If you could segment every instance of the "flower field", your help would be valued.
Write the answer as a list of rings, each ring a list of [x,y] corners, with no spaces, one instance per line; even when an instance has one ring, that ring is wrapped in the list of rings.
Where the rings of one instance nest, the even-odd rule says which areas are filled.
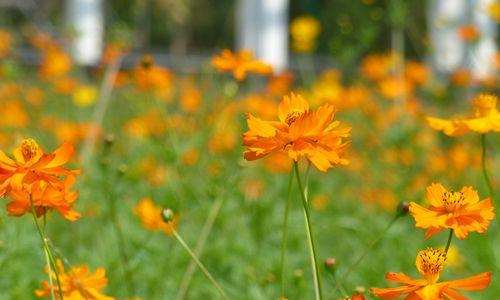
[[[2,28],[0,32],[0,205],[0,299],[353,299],[496,299],[500,293],[500,231],[498,221],[498,185],[500,180],[498,76],[479,81],[465,68],[446,76],[436,74],[429,65],[396,52],[367,53],[353,68],[307,68],[278,72],[246,50],[219,49],[199,65],[200,73],[175,72],[147,53],[137,58],[129,68],[120,63],[131,55],[126,45],[108,43],[100,65],[89,70],[76,65],[62,44],[44,33],[31,33],[28,40],[40,59],[38,64],[26,65],[16,53],[17,34]],[[315,34],[314,20],[307,19],[305,32],[295,23],[299,52],[308,52],[314,43],[307,38]],[[494,63],[498,74],[499,56]]]

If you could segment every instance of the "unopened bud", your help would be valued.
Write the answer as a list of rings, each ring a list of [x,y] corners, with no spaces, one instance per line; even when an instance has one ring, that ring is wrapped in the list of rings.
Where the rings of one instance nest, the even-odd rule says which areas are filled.
[[[326,259],[324,263],[326,269],[330,271],[335,271],[336,267],[337,267],[337,263],[336,258],[332,257],[330,257]]]
[[[170,223],[173,219],[174,215],[174,212],[170,209],[163,209],[161,213],[161,215],[163,219],[166,223]]]
[[[409,211],[409,203],[405,201],[401,201],[403,202],[400,202],[397,208],[397,216],[399,217],[407,215]]]
[[[114,136],[111,134],[109,134],[104,137],[104,139],[105,145],[109,147],[110,146],[114,143]]]

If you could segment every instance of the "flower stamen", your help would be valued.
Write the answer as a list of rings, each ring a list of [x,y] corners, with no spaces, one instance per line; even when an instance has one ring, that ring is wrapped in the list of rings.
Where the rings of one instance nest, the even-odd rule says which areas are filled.
[[[21,152],[25,161],[29,161],[33,158],[36,157],[40,150],[39,146],[35,140],[31,138],[30,138],[23,140],[20,147],[21,148]]]
[[[461,192],[450,191],[449,193],[448,191],[443,194],[442,200],[445,207],[447,211],[451,212],[462,205],[464,201],[465,198],[463,193]]]
[[[443,268],[443,266],[446,261],[446,254],[443,250],[439,249],[428,248],[427,250],[423,250],[419,252],[417,256],[416,263],[417,268],[422,275],[432,282],[436,282],[439,278],[439,274]]]

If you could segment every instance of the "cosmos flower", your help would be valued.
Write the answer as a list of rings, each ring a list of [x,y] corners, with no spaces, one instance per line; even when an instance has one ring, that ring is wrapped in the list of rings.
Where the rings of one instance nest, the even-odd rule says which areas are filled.
[[[490,284],[491,280],[491,272],[487,272],[462,279],[451,281],[438,282],[440,274],[446,261],[446,254],[443,250],[437,249],[429,248],[419,252],[416,259],[416,265],[417,269],[424,279],[414,279],[402,273],[387,272],[386,277],[387,281],[395,282],[404,284],[405,285],[389,288],[374,288],[370,289],[371,293],[380,298],[387,299],[392,299],[397,298],[403,295],[409,295],[404,299],[411,300],[463,300],[468,299],[456,290],[473,291],[482,290]]]
[[[440,118],[428,117],[427,121],[430,127],[436,130],[442,131],[449,136],[459,136],[471,131],[483,134],[487,133],[491,131],[498,132],[500,131],[500,113],[498,112],[496,107],[498,100],[497,96],[492,94],[480,94],[474,99],[475,113],[473,117],[466,119],[453,119],[449,120]]]
[[[58,176],[72,175],[80,174],[80,170],[69,170],[63,166],[73,157],[74,153],[73,145],[66,143],[52,153],[44,153],[43,149],[38,145],[36,141],[30,138],[23,140],[19,146],[14,151],[14,160],[8,157],[4,152],[0,150],[0,196],[5,197],[10,190],[22,190],[25,185],[30,185],[40,180],[58,186],[62,186],[62,179]]]
[[[7,211],[10,216],[21,216],[28,212],[31,212],[31,202],[32,200],[37,217],[42,216],[52,209],[56,210],[65,218],[70,221],[75,221],[81,214],[73,210],[73,207],[78,196],[77,192],[71,190],[76,181],[74,175],[68,175],[64,182],[64,188],[55,187],[45,181],[37,181],[31,185],[22,190],[12,190],[10,193],[11,202],[7,204]]]
[[[171,227],[166,223],[164,221],[161,216],[162,208],[158,206],[156,206],[150,198],[142,198],[134,209],[135,214],[137,214],[141,221],[144,227],[154,232],[159,231],[165,232],[167,235],[172,236],[173,234]],[[177,227],[178,223],[178,216],[176,215],[171,222],[171,226]]]
[[[216,68],[221,72],[232,72],[235,79],[239,81],[244,80],[246,77],[247,73],[254,73],[262,75],[268,75],[272,74],[273,70],[271,66],[267,64],[262,61],[254,59],[253,54],[250,50],[241,50],[237,53],[233,53],[228,49],[224,49],[221,54],[213,57],[212,60],[212,65]]]
[[[325,173],[331,166],[348,164],[348,160],[343,157],[343,151],[351,144],[342,140],[350,136],[350,128],[338,128],[341,122],[333,120],[335,109],[331,104],[324,104],[314,112],[309,110],[309,104],[299,95],[293,94],[289,96],[284,96],[278,108],[279,121],[264,121],[250,114],[246,116],[249,130],[243,135],[243,145],[247,147],[244,156],[246,160],[256,160],[274,152],[283,151],[293,160],[298,161],[301,157],[305,157],[317,168]]]
[[[460,239],[465,239],[469,232],[477,232],[482,233],[486,232],[490,222],[495,216],[493,207],[489,198],[479,201],[478,192],[470,187],[464,187],[459,191],[448,191],[440,184],[433,184],[426,189],[426,198],[430,205],[430,208],[425,208],[413,202],[410,203],[409,209],[416,222],[416,228],[427,229],[424,237],[429,238],[446,228],[453,229],[456,236]]]
[[[108,282],[104,268],[99,268],[92,274],[88,266],[84,265],[73,267],[67,272],[65,270],[61,260],[58,259],[56,262],[59,273],[61,288],[64,299],[73,300],[112,300],[116,298],[103,294],[101,290],[107,286]],[[35,296],[40,297],[47,298],[51,297],[50,283],[47,281],[42,281],[41,289],[35,290]],[[59,294],[59,288],[56,284],[54,287],[56,299],[60,299]],[[54,280],[56,280],[56,275],[53,270],[51,275]]]

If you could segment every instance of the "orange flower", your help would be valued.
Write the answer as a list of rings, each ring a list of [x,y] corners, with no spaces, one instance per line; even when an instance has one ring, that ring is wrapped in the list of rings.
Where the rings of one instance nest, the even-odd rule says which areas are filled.
[[[243,136],[244,141],[243,145],[247,147],[244,156],[246,160],[255,160],[265,156],[270,153],[280,151],[286,152],[290,158],[297,161],[302,157],[306,157],[320,170],[326,172],[331,166],[348,164],[348,160],[343,157],[343,150],[349,146],[351,142],[344,142],[343,138],[350,137],[350,128],[338,129],[339,121],[332,122],[335,110],[331,104],[323,104],[316,112],[310,111],[308,103],[299,95],[293,94],[289,96],[284,96],[278,108],[279,121],[264,121],[247,113],[247,123],[249,130]]]
[[[394,67],[400,58],[396,53],[388,53],[386,54],[372,54],[365,57],[363,59],[361,62],[361,71],[362,75],[366,78],[374,81],[379,80],[389,75],[391,71]]]
[[[477,132],[483,134],[491,131],[498,132],[500,131],[500,114],[497,110],[496,105],[498,101],[497,97],[492,94],[480,94],[474,99],[475,111],[474,117],[467,119],[459,119],[449,120],[431,117],[426,118],[430,127],[436,130],[442,131],[449,136],[458,136],[471,131]]]
[[[270,75],[273,71],[271,66],[259,60],[254,60],[253,53],[249,50],[240,50],[237,54],[232,53],[229,49],[224,49],[221,54],[213,57],[212,60],[212,65],[216,68],[221,72],[232,72],[235,79],[239,81],[245,79],[247,74],[252,72],[257,74],[264,75]]]
[[[0,42],[1,40],[0,47],[0,58],[5,58],[3,57],[7,56],[10,51],[13,40],[13,39],[10,33],[0,28]]]
[[[7,204],[7,211],[10,216],[21,216],[28,212],[31,212],[31,207],[30,198],[33,204],[37,217],[44,215],[51,209],[57,210],[62,216],[70,221],[75,221],[81,214],[73,210],[74,203],[78,197],[78,193],[70,191],[76,181],[74,176],[70,175],[64,180],[64,187],[62,190],[52,185],[45,181],[37,181],[32,185],[26,189],[20,190],[13,190],[10,192],[11,202]]]
[[[465,239],[469,232],[477,232],[482,233],[486,232],[490,222],[495,216],[493,207],[489,198],[479,201],[478,192],[470,187],[463,187],[460,192],[448,191],[440,184],[433,184],[426,189],[426,200],[430,203],[430,208],[425,208],[413,202],[410,203],[409,209],[416,222],[416,227],[426,229],[425,238],[429,238],[436,234],[445,228],[453,229],[456,236],[460,239]]]
[[[479,31],[476,26],[469,24],[461,26],[458,30],[458,33],[461,39],[465,41],[474,41],[478,39],[479,35]]]
[[[410,61],[406,64],[405,73],[405,77],[411,82],[416,85],[423,85],[428,81],[429,75],[429,70],[426,65],[420,62],[414,61]]]
[[[171,227],[166,223],[164,221],[161,216],[162,208],[155,205],[150,198],[143,198],[134,209],[134,211],[138,216],[142,222],[144,227],[152,231],[160,231],[164,232],[170,236],[174,236]],[[174,228],[177,228],[178,224],[178,216],[176,215],[173,219],[171,223]]]
[[[154,63],[154,60],[152,56],[146,55],[141,59],[140,63],[136,66],[135,71],[135,81],[137,89],[142,91],[151,90],[158,92],[170,90],[173,80],[173,75],[168,69],[156,66]]]
[[[464,68],[456,70],[452,75],[451,78],[452,83],[458,86],[466,87],[470,84],[472,80],[472,76],[470,71]]]
[[[266,93],[267,93],[274,96],[278,96],[280,97],[290,92],[294,79],[293,73],[289,71],[285,71],[271,78],[270,79],[266,88]]]
[[[99,268],[93,273],[90,272],[88,266],[84,265],[73,267],[67,272],[65,270],[61,260],[57,259],[56,263],[59,271],[59,275],[62,293],[65,299],[72,300],[80,300],[84,299],[91,300],[111,300],[116,299],[102,293],[101,290],[107,286],[108,280],[106,277],[104,268]],[[49,298],[51,295],[51,284],[47,281],[42,281],[41,289],[37,289],[34,294],[38,297]],[[60,299],[59,294],[59,287],[56,285],[54,289],[56,295],[56,299]],[[53,270],[51,275],[55,282],[57,276]]]
[[[408,294],[405,299],[420,300],[436,300],[440,299],[457,300],[461,300],[468,299],[456,290],[474,291],[481,290],[487,287],[491,281],[491,272],[487,272],[462,279],[451,281],[438,282],[439,276],[446,260],[446,253],[442,250],[429,248],[419,252],[416,259],[416,266],[419,272],[425,279],[414,279],[402,273],[387,272],[386,277],[387,281],[395,282],[404,284],[405,285],[389,288],[371,288],[370,290],[375,296],[385,299],[392,299]]]
[[[61,179],[56,176],[79,174],[80,170],[70,170],[62,166],[74,156],[74,150],[72,144],[66,143],[52,153],[44,153],[41,147],[32,139],[25,139],[14,151],[14,156],[15,160],[10,159],[4,152],[0,150],[0,194],[3,198],[11,189],[17,190],[21,190],[24,184],[30,185],[40,180],[46,181],[48,183],[58,186],[62,185]]]
[[[70,70],[72,66],[72,62],[70,56],[62,50],[58,48],[52,48],[49,50],[44,51],[39,71],[39,76],[43,79],[47,80],[51,80],[65,76]]]

